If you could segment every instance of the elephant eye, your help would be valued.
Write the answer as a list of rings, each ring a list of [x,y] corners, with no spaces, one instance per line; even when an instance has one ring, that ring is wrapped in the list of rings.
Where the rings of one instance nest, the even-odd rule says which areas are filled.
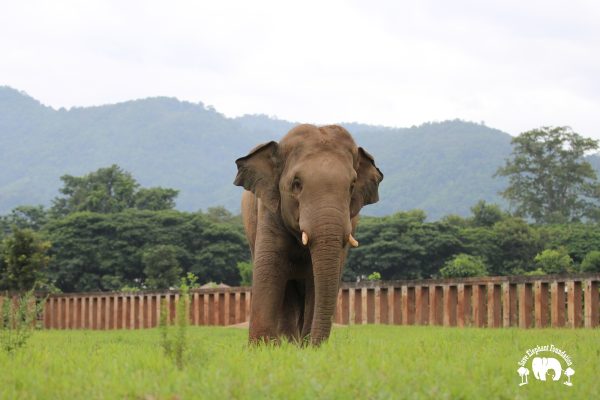
[[[352,194],[354,190],[356,181],[355,180],[351,183],[350,187],[350,191],[349,189],[350,194]]]
[[[292,186],[291,187],[293,192],[295,193],[299,193],[302,189],[302,184],[299,178],[295,177],[292,182]]]

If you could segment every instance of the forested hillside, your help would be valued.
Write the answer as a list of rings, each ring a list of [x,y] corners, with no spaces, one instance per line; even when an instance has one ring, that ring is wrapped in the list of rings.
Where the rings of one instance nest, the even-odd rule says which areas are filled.
[[[18,205],[37,204],[49,205],[57,193],[61,176],[67,174],[78,176],[99,168],[117,164],[133,174],[143,186],[162,186],[179,190],[177,209],[191,212],[220,204],[237,213],[241,189],[232,185],[235,174],[234,160],[259,143],[281,137],[294,123],[261,116],[227,118],[212,108],[199,103],[182,102],[172,98],[158,97],[104,106],[55,110],[42,104],[26,94],[7,87],[0,87],[0,214],[5,214]],[[467,215],[471,206],[481,199],[491,202],[500,202],[497,192],[504,187],[504,182],[491,177],[510,152],[510,135],[482,125],[456,120],[438,123],[429,123],[416,127],[396,129],[350,123],[342,124],[350,130],[358,143],[372,153],[385,176],[380,191],[381,203],[365,208],[364,214],[385,215],[397,211],[417,208],[425,210],[430,220],[452,213]]]

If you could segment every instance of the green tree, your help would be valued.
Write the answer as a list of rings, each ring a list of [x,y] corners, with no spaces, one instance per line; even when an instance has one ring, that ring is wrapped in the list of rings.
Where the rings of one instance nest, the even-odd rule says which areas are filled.
[[[174,285],[179,281],[182,274],[182,270],[177,259],[177,255],[182,251],[178,247],[171,245],[158,245],[149,248],[143,252],[142,258],[142,262],[144,266],[144,272],[146,276],[146,287],[153,289],[167,289]]]
[[[482,258],[487,266],[489,275],[495,276],[504,275],[522,274],[533,269],[533,259],[537,253],[543,250],[542,242],[538,230],[519,218],[510,217],[498,222],[491,227],[470,227],[459,231],[460,239],[464,246],[464,253]]]
[[[536,254],[541,251],[543,247],[540,239],[539,232],[530,226],[523,220],[519,218],[508,218],[497,223],[493,226],[491,231],[493,243],[493,248],[489,250],[497,252],[494,254],[488,254],[487,258],[493,262],[489,271],[491,275],[515,275],[522,274],[532,269],[532,261]]]
[[[58,216],[80,211],[89,211],[103,213],[109,213],[118,212],[134,206],[135,202],[134,194],[139,185],[130,173],[123,170],[115,164],[109,167],[99,169],[82,177],[67,175],[61,177],[64,186],[59,190],[64,196],[54,199],[52,210]]]
[[[583,158],[585,153],[598,148],[598,141],[580,136],[567,127],[544,127],[523,133],[512,139],[513,151],[510,159],[506,160],[505,165],[497,170],[496,176],[509,177],[509,186],[501,194],[515,206],[517,215],[533,218],[537,223],[554,223],[575,222],[587,218],[597,219],[600,215],[599,207],[600,193],[600,185],[593,167]]]
[[[135,208],[142,210],[149,210],[156,211],[173,209],[175,206],[175,199],[179,192],[178,190],[158,187],[151,188],[141,188],[135,193],[134,200]]]
[[[595,250],[591,251],[586,255],[581,264],[581,272],[600,272],[600,251]]]
[[[133,208],[144,210],[158,211],[174,209],[175,200],[179,192],[174,189],[158,187],[146,188],[141,188],[139,184],[130,173],[123,170],[116,164],[106,168],[101,168],[96,171],[80,177],[68,175],[62,176],[63,186],[60,190],[63,196],[55,198],[51,210],[53,216],[61,217],[76,212],[89,211],[99,213],[116,213]]]
[[[534,260],[537,268],[547,274],[556,274],[568,272],[573,272],[573,261],[564,247],[557,249],[547,249],[536,255]]]
[[[484,201],[485,200],[481,200],[472,207],[471,206],[472,217],[470,221],[473,226],[482,227],[490,227],[492,226],[506,217],[505,213],[501,210],[499,206],[495,204],[489,204]]]
[[[5,290],[25,291],[33,288],[37,282],[45,280],[44,273],[49,261],[48,251],[50,247],[49,241],[42,240],[40,236],[30,229],[21,229],[14,227],[11,235],[4,238],[0,246],[0,289]]]
[[[207,217],[209,221],[216,223],[242,223],[240,214],[237,216],[232,214],[231,212],[224,207],[220,206],[210,207],[203,214]]]
[[[445,278],[455,278],[470,277],[483,276],[487,275],[487,269],[484,262],[481,258],[462,253],[455,256],[444,264],[444,267],[440,269],[441,276]]]
[[[0,229],[6,234],[10,233],[10,229],[13,225],[20,229],[24,229],[28,228],[38,232],[48,221],[48,214],[44,207],[40,205],[36,206],[19,206],[13,209],[10,214],[4,216],[0,216]]]
[[[190,271],[196,275],[203,281],[224,282],[233,285],[238,285],[240,282],[240,274],[236,264],[241,260],[249,260],[247,242],[241,230],[233,225],[221,223],[219,224],[209,223],[203,233],[206,244],[195,253],[194,264],[190,267]]]

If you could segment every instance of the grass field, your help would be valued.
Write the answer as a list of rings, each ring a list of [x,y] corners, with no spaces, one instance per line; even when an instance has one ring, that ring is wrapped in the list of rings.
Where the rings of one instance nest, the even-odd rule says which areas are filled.
[[[11,356],[0,351],[0,399],[220,399],[239,398],[262,399],[400,399],[404,398],[461,399],[591,399],[600,396],[600,330],[537,330],[378,326],[335,327],[330,340],[320,348],[300,348],[284,344],[278,347],[247,348],[247,331],[242,329],[190,327],[188,331],[189,352],[187,365],[180,371],[161,351],[158,330],[93,332],[89,331],[40,331],[35,333],[26,347]],[[529,376],[529,384],[519,388],[518,362],[528,348],[552,343],[568,352],[573,362],[572,388],[554,381],[540,382]]]

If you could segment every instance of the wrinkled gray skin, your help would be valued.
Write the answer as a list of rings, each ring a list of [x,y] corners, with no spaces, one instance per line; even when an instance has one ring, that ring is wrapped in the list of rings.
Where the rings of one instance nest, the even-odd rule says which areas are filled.
[[[349,246],[349,234],[354,234],[360,209],[364,206],[378,201],[378,186],[383,176],[368,153],[356,145],[350,134],[340,126],[317,127],[312,125],[300,125],[291,130],[279,143],[271,142],[258,146],[246,156],[236,160],[238,171],[234,184],[245,188],[242,198],[242,214],[253,261],[253,280],[249,338],[251,343],[275,340],[282,336],[297,341],[308,341],[316,345],[327,339],[330,334],[342,269]],[[308,245],[302,244],[302,231],[308,235]]]

